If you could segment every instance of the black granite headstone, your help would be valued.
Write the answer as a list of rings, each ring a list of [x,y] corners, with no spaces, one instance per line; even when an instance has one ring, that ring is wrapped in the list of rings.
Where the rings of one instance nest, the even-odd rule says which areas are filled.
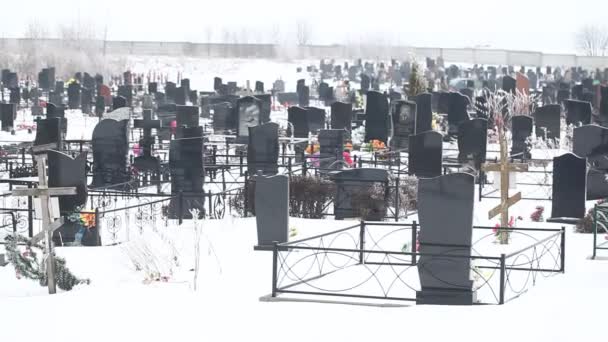
[[[342,220],[348,218],[356,218],[361,217],[361,213],[356,208],[358,206],[353,204],[353,195],[365,193],[375,184],[379,184],[384,186],[388,186],[389,175],[387,170],[362,168],[346,170],[332,175],[331,178],[336,184],[336,196],[334,202],[334,214],[336,220]],[[365,208],[373,212],[373,217],[377,220],[382,220],[386,215],[386,204],[380,207]]]
[[[204,192],[203,188],[204,182],[203,149],[202,127],[185,128],[183,134],[183,138],[172,140],[170,144],[170,154],[169,161],[171,176],[171,190],[173,197],[169,206],[169,217],[175,219],[181,217],[187,219],[193,218],[189,209],[199,209],[202,213],[204,210]],[[181,193],[183,197],[180,214],[180,201],[176,197]]]
[[[366,115],[365,133],[365,141],[368,142],[372,140],[379,140],[387,144],[388,142],[389,126],[390,122],[389,109],[389,103],[385,94],[375,91],[369,91],[366,96],[367,96],[365,115]]]
[[[318,139],[320,147],[319,156],[320,164],[320,169],[324,171],[330,169],[334,170],[341,168],[342,165],[336,162],[343,160],[344,140],[346,131],[338,129],[333,130],[320,130],[319,132]]]
[[[86,88],[82,88],[81,91],[81,107],[82,113],[87,114],[91,114],[92,105],[93,99],[92,91],[90,89]]]
[[[585,125],[574,129],[573,136],[573,153],[582,158],[586,158],[589,166],[587,177],[587,194],[586,196],[588,200],[594,200],[603,199],[608,197],[608,181],[606,177],[608,176],[608,128],[595,125]]]
[[[448,133],[452,135],[459,135],[459,126],[470,119],[467,112],[467,107],[469,104],[469,99],[465,96],[457,92],[449,92],[448,115]]]
[[[260,172],[265,175],[274,175],[278,173],[279,144],[278,137],[278,124],[274,123],[267,123],[265,124],[253,127],[248,127],[249,133],[248,142],[247,159],[248,173],[254,175]]]
[[[262,104],[260,100],[254,97],[249,96],[238,99],[236,104],[237,124],[237,142],[239,139],[246,143],[249,132],[248,128],[258,126],[261,122]]]
[[[36,121],[36,136],[34,142],[34,146],[39,146],[53,144],[47,148],[50,149],[61,150],[62,134],[62,118],[47,118],[45,119],[40,119]]]
[[[570,152],[553,159],[552,208],[551,219],[561,219],[565,218],[576,219],[582,219],[585,215],[586,193],[586,182],[587,166],[585,158],[580,158]]]
[[[466,258],[471,255],[475,184],[475,177],[465,173],[455,173],[435,178],[420,179],[418,187],[418,205],[420,224],[420,232],[419,239],[421,255],[417,263],[421,287],[421,291],[417,291],[417,304],[471,305],[476,301],[476,297],[471,276],[471,259]],[[444,255],[461,256],[461,257],[448,257]]]
[[[235,111],[229,102],[220,103],[214,104],[210,107],[213,111],[213,128],[216,133],[223,133],[229,131],[236,131],[237,127],[237,120]]]
[[[520,158],[527,159],[531,159],[531,145],[528,140],[531,136],[533,131],[534,121],[532,117],[528,116],[521,115],[517,115],[512,118],[512,144],[511,155]]]
[[[78,109],[80,108],[81,100],[81,86],[78,82],[73,82],[68,85],[68,108],[71,109]]]
[[[505,75],[502,80],[502,90],[508,93],[516,94],[516,79],[510,76],[506,75]]]
[[[113,97],[113,110],[117,110],[116,109],[128,107],[127,99],[121,96],[115,96],[117,97]]]
[[[255,208],[258,242],[258,246],[262,247],[271,248],[274,242],[283,243],[288,241],[289,235],[289,177],[285,175],[268,176],[257,175],[255,178]]]
[[[537,138],[538,137],[549,139],[560,139],[561,129],[560,127],[561,123],[560,114],[561,116],[561,105],[557,104],[550,105],[546,105],[538,108],[537,109],[534,114],[535,130]]]
[[[566,109],[566,124],[568,125],[572,124],[576,126],[583,125],[587,125],[591,123],[592,110],[592,106],[590,102],[574,100],[565,100],[564,102]]]
[[[443,137],[441,133],[434,131],[426,131],[409,137],[410,143],[408,157],[408,172],[410,175],[414,175],[420,178],[428,178],[441,176],[442,172],[442,155]]]
[[[308,115],[308,110],[304,108],[296,106],[293,106],[288,108],[288,121],[293,127],[289,127],[288,131],[288,135],[292,135],[296,138],[308,138],[310,130],[309,126]]]
[[[467,164],[472,162],[475,169],[480,171],[481,164],[485,162],[486,157],[488,121],[485,119],[473,119],[462,123],[459,128],[458,141],[458,146],[459,152],[458,159],[460,163]]]
[[[0,119],[2,126],[2,131],[10,132],[14,125],[14,121],[16,117],[17,109],[17,105],[13,103],[0,103]]]
[[[416,125],[417,117],[416,119],[417,108],[416,103],[402,100],[395,101],[395,112],[392,113],[393,127],[393,136],[391,140],[391,146],[393,150],[407,150],[409,146],[409,136],[416,134]]]
[[[93,152],[93,179],[92,186],[97,188],[111,185],[124,183],[130,180],[127,163],[129,147],[128,134],[129,120],[118,121],[111,119],[104,119],[98,123],[94,129],[92,138]]]
[[[330,124],[332,129],[342,129],[346,130],[350,132],[352,129],[352,120],[353,116],[352,105],[351,103],[338,102],[334,102],[331,106],[331,122]]]
[[[308,125],[310,132],[316,135],[318,131],[325,128],[325,124],[326,114],[325,110],[320,108],[314,107],[304,107],[307,111]]]
[[[433,95],[430,93],[423,93],[416,96],[416,133],[419,133],[431,130],[432,128],[433,113],[432,108],[432,99]]]

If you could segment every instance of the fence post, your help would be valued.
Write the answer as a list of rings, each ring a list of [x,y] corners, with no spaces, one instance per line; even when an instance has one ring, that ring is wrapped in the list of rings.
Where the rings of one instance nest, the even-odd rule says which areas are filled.
[[[357,165],[358,157],[356,154],[353,158],[353,167],[356,168],[357,168]]]
[[[277,281],[278,261],[278,243],[277,241],[273,241],[273,260],[272,289],[272,293],[271,295],[273,298],[276,297],[277,291]]]
[[[416,265],[417,263],[417,259],[416,255],[417,251],[417,238],[418,240],[417,234],[418,224],[417,226],[417,221],[414,220],[412,224],[412,234],[411,238],[412,240],[410,249],[412,254],[411,259],[412,265]]]
[[[183,204],[184,206],[183,197],[183,191],[180,190],[178,194],[178,223],[180,226],[183,222]]]
[[[291,177],[292,169],[292,158],[290,157],[288,157],[288,173],[289,177]]]
[[[593,261],[596,257],[597,236],[597,204],[595,204],[593,211],[594,209],[593,234],[593,250],[592,259]]]
[[[306,157],[303,152],[302,161],[302,176],[306,176],[307,174],[307,164]]]
[[[248,175],[248,171],[245,171],[245,175],[244,192],[244,217],[248,217],[248,206],[249,188]]]
[[[481,202],[482,200],[482,193],[483,187],[482,185],[484,172],[482,171],[480,171],[479,176],[479,181],[478,179],[479,186],[478,197],[479,197],[478,201]]]
[[[285,165],[286,146],[286,144],[284,141],[282,144],[282,160],[281,164],[284,165]]]
[[[506,283],[505,285],[506,267],[506,256],[505,254],[501,254],[500,259],[500,286],[499,299],[499,303],[500,305],[504,304],[505,298],[505,291]]]
[[[100,231],[101,229],[99,217],[99,208],[95,208],[95,225],[97,233],[96,234],[96,244],[97,246],[101,246],[101,235]]]
[[[33,215],[34,211],[33,206],[33,200],[32,196],[28,196],[28,235],[31,239],[33,236]],[[32,187],[31,182],[29,185],[28,183],[28,188]]]
[[[243,176],[243,170],[244,154],[242,150],[240,151],[239,152],[239,162],[240,172],[240,176]]]
[[[365,240],[365,221],[361,219],[360,224],[360,230],[359,235],[360,241],[359,246],[360,244],[359,262],[360,264],[364,264],[364,260]]]
[[[396,182],[395,195],[395,222],[398,222],[399,218],[400,206],[400,181],[399,174],[397,174]]]
[[[212,219],[212,195],[211,190],[208,190],[208,205],[209,213],[208,218],[211,219]],[[204,194],[203,197],[204,199]]]
[[[561,228],[561,247],[560,245],[561,250],[560,257],[561,263],[561,267],[560,271],[563,273],[565,273],[565,256],[566,242],[565,244],[566,234],[565,228],[563,225]]]

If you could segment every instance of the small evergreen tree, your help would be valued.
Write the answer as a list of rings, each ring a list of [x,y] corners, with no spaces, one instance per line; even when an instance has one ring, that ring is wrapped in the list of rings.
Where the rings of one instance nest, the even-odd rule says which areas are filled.
[[[424,93],[427,87],[422,70],[419,64],[415,60],[412,64],[410,77],[409,80],[408,93],[409,97],[413,98],[419,94]]]

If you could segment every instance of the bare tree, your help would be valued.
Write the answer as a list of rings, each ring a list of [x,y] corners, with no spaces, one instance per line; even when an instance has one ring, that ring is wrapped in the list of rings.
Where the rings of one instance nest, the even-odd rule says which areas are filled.
[[[576,40],[577,48],[587,56],[605,56],[608,49],[608,30],[604,27],[593,25],[586,25],[579,30],[576,35]]]
[[[307,20],[303,19],[298,19],[296,22],[296,36],[298,45],[302,46],[310,44],[312,32],[312,29],[310,24]]]

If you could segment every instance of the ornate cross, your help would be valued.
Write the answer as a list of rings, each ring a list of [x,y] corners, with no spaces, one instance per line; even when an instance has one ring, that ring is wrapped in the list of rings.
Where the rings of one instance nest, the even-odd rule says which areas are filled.
[[[35,189],[14,189],[11,195],[18,196],[24,196],[39,197],[41,204],[42,218],[43,228],[41,232],[36,235],[31,239],[31,243],[33,244],[45,239],[45,247],[46,269],[48,282],[49,294],[56,294],[53,245],[52,240],[53,232],[64,224],[63,218],[54,221],[51,214],[49,201],[51,196],[57,196],[76,195],[76,187],[64,187],[48,188],[46,170],[47,154],[36,155],[37,169],[38,167],[39,186]]]
[[[508,163],[508,154],[507,141],[503,137],[499,137],[500,141],[500,163],[484,164],[482,166],[482,170],[487,171],[494,171],[500,173],[500,204],[488,212],[488,218],[491,219],[500,214],[501,218],[500,224],[501,228],[500,235],[500,240],[501,244],[508,244],[508,233],[505,229],[508,227],[509,221],[509,208],[521,200],[521,191],[509,198],[509,172],[524,172],[528,171],[528,164]]]
[[[160,120],[152,120],[152,110],[143,110],[143,119],[138,119],[134,120],[134,128],[142,128],[144,133],[144,138],[142,142],[143,152],[144,157],[152,157],[152,145],[154,141],[154,137],[152,135],[152,129],[161,129],[161,124]]]

